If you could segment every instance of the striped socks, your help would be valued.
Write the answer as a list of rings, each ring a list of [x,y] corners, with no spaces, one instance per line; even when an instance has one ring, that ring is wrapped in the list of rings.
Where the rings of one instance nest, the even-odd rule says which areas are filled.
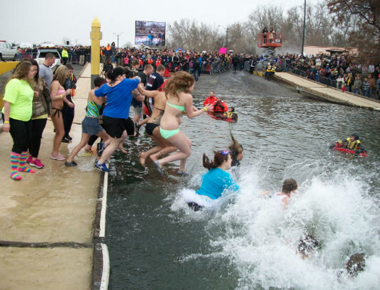
[[[10,157],[11,161],[11,173],[10,177],[15,180],[20,180],[23,178],[19,175],[18,175],[19,157],[22,155],[12,152],[11,153]]]
[[[28,152],[22,152],[20,156],[19,157],[19,164],[18,171],[21,172],[34,173],[36,172],[32,169],[26,167],[27,153]]]

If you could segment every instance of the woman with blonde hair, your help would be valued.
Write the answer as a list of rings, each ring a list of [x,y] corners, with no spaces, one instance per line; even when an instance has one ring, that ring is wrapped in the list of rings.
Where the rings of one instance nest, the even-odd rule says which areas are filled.
[[[162,174],[162,166],[169,162],[180,160],[180,166],[179,170],[181,173],[185,173],[185,165],[187,157],[191,155],[191,142],[183,132],[179,128],[181,121],[181,115],[186,114],[188,118],[194,118],[205,112],[212,110],[213,106],[211,105],[207,105],[201,110],[196,109],[193,105],[193,98],[191,94],[194,88],[195,80],[193,76],[186,72],[180,71],[175,74],[165,87],[165,93],[167,100],[165,110],[160,123],[160,130],[161,136],[178,149],[179,151],[167,157],[154,161],[160,174]]]
[[[39,93],[32,90],[33,79],[36,73],[30,61],[24,61],[17,66],[10,79],[6,84],[4,98],[4,106],[2,110],[4,123],[3,126],[3,131],[10,133],[13,140],[13,147],[10,155],[11,163],[11,172],[10,177],[14,180],[21,180],[22,178],[17,172],[26,172],[33,173],[35,171],[26,167],[27,151],[28,145],[30,138],[32,122],[31,123],[33,97]]]
[[[59,153],[59,148],[63,138],[65,134],[62,113],[62,109],[65,102],[70,108],[74,108],[74,104],[69,101],[66,97],[67,95],[71,94],[71,88],[65,91],[63,87],[64,83],[70,72],[66,66],[61,66],[56,70],[50,90],[50,94],[52,102],[52,114],[51,119],[53,123],[55,130],[55,134],[53,142],[53,150],[51,154],[50,158],[54,160],[63,161],[65,160],[64,156]]]

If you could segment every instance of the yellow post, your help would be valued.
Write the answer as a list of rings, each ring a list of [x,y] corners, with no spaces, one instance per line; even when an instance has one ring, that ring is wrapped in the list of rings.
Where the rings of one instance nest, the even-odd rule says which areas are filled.
[[[100,70],[100,41],[102,38],[102,33],[100,30],[101,26],[99,20],[95,17],[92,23],[92,29],[90,34],[91,42],[91,88],[94,88],[94,79],[99,76]]]

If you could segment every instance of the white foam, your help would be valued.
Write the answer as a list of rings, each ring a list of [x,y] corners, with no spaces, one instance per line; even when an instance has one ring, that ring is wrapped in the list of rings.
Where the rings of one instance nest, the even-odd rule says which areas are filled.
[[[241,168],[239,185],[241,186],[241,192],[236,198],[220,207],[214,213],[213,218],[208,221],[205,229],[209,232],[211,237],[210,244],[214,249],[213,254],[229,258],[239,272],[239,289],[254,289],[260,286],[267,290],[270,286],[282,288],[291,287],[299,289],[378,289],[380,282],[380,242],[379,238],[380,228],[380,211],[375,201],[376,192],[371,192],[371,186],[367,180],[360,178],[352,168],[346,168],[333,172],[325,172],[319,163],[309,167],[299,163],[284,169],[285,178],[301,175],[299,179],[300,187],[286,210],[282,209],[271,198],[259,195],[260,190],[271,189],[274,194],[272,183],[278,184],[278,180],[272,181],[268,170],[259,170],[260,165],[250,168]],[[367,256],[367,264],[364,272],[360,273],[357,278],[350,280],[337,278],[337,272],[343,269],[349,256],[358,252],[364,252]],[[296,253],[298,241],[306,232],[313,235],[322,247],[303,261]],[[172,209],[177,211],[182,198],[177,197],[173,203]],[[204,257],[194,252],[193,257]],[[200,183],[198,179],[193,185]],[[187,193],[189,188],[182,191]]]

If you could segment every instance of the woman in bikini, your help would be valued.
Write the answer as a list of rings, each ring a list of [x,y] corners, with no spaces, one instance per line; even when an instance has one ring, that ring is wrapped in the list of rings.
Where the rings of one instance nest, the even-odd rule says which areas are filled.
[[[212,105],[207,105],[201,110],[196,109],[193,105],[193,98],[191,94],[194,88],[195,82],[193,76],[186,72],[181,71],[174,74],[174,75],[165,88],[165,93],[167,100],[164,113],[161,119],[160,130],[161,136],[178,149],[179,151],[171,155],[161,159],[158,159],[154,161],[160,174],[162,174],[162,166],[169,162],[180,160],[180,166],[179,171],[185,173],[185,165],[187,157],[191,155],[191,142],[182,131],[180,131],[179,126],[181,122],[181,116],[184,112],[188,118],[194,118],[205,112],[212,110]]]
[[[53,142],[53,150],[50,157],[54,160],[63,161],[65,160],[64,156],[59,153],[59,148],[63,138],[65,134],[63,120],[61,111],[65,102],[70,108],[74,108],[74,104],[68,100],[67,100],[66,96],[71,94],[71,89],[64,91],[63,85],[66,79],[70,73],[66,66],[60,66],[56,71],[50,90],[52,103],[52,114],[51,119],[53,123],[55,130],[55,134]]]
[[[150,98],[154,98],[154,108],[151,117],[147,119],[146,128],[146,132],[158,146],[153,147],[149,151],[141,153],[140,157],[140,161],[143,166],[145,166],[146,159],[149,157],[154,161],[158,158],[164,155],[168,154],[177,150],[177,148],[173,146],[165,139],[161,135],[159,126],[163,115],[165,110],[166,101],[165,92],[158,90],[152,91],[148,91],[144,89],[144,85],[140,82],[138,89],[142,95],[144,95]]]

